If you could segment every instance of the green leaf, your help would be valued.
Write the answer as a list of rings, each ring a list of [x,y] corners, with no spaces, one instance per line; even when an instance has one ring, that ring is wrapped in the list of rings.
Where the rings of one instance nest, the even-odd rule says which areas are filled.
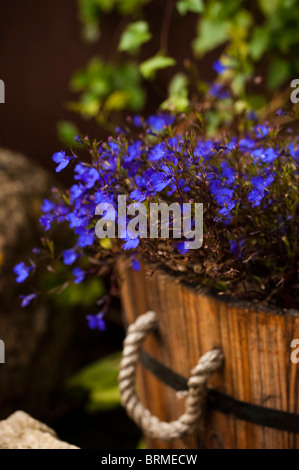
[[[98,278],[93,278],[84,280],[81,284],[69,284],[62,292],[58,294],[56,293],[50,294],[51,301],[54,303],[57,308],[62,308],[64,309],[76,307],[76,306],[89,307],[95,304],[96,301],[103,295],[105,291],[102,280]],[[55,275],[53,273],[51,277],[48,273],[48,278],[43,281],[47,285],[57,286],[62,281]]]
[[[148,2],[148,0],[113,0],[116,1],[119,12],[122,15],[136,14],[137,13],[135,12],[140,10],[144,4]]]
[[[255,61],[259,60],[267,49],[269,44],[269,31],[263,27],[258,27],[254,29],[253,34],[251,40],[249,44],[249,49],[251,56]]]
[[[188,80],[185,74],[181,73],[177,73],[173,78],[170,83],[169,88],[169,95],[167,99],[162,103],[161,108],[166,109],[171,111],[182,112],[186,110],[189,106],[188,91]]]
[[[121,110],[125,109],[129,104],[130,102],[131,97],[131,93],[125,90],[115,90],[114,92],[109,95],[105,103],[104,108],[106,111]]]
[[[198,34],[192,44],[194,52],[198,55],[201,55],[211,50],[227,41],[229,38],[229,29],[230,25],[229,21],[224,20],[206,18],[202,18],[199,22],[198,27]]]
[[[175,59],[170,57],[165,57],[162,53],[158,53],[158,54],[140,64],[139,68],[141,73],[145,78],[149,79],[153,79],[157,70],[159,69],[163,69],[172,66],[174,66],[176,63]]]
[[[274,14],[278,8],[282,6],[282,3],[286,0],[259,0],[259,7],[261,10],[266,16]]]
[[[181,15],[185,15],[187,12],[202,13],[204,10],[204,5],[202,0],[179,0],[176,5],[178,10]]]
[[[284,83],[289,77],[290,73],[290,67],[289,63],[285,60],[279,59],[275,59],[277,60],[273,61],[268,71],[267,82],[269,89],[272,90],[278,87]]]
[[[59,139],[62,143],[68,146],[78,146],[81,145],[74,141],[74,137],[79,134],[78,128],[77,127],[73,122],[65,121],[59,121],[57,124],[57,131]]]
[[[123,33],[118,47],[120,51],[126,51],[133,52],[137,50],[141,45],[150,40],[152,36],[149,30],[147,21],[138,21],[128,25],[127,29]]]
[[[248,94],[247,97],[246,97],[251,109],[255,110],[259,110],[260,109],[267,104],[267,100],[265,95],[261,94]]]
[[[101,409],[110,409],[120,405],[120,396],[118,386],[118,370],[121,357],[121,353],[116,353],[98,361],[84,368],[75,375],[70,378],[67,382],[67,387],[81,389],[88,391],[90,400],[88,406],[89,411],[97,411]]]

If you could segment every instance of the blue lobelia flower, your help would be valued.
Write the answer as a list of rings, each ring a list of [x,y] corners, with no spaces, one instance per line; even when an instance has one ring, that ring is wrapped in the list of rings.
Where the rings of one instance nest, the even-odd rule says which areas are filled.
[[[97,329],[101,331],[105,331],[106,329],[106,324],[103,318],[104,314],[105,313],[101,312],[95,315],[89,315],[86,317],[88,321],[88,324],[89,328],[93,329]]]
[[[298,147],[295,151],[294,143],[292,141],[288,146],[289,153],[298,164],[299,162],[299,149]]]
[[[219,214],[223,215],[227,215],[234,208],[236,204],[236,201],[232,199],[234,192],[232,189],[225,188],[221,186],[218,185],[218,188],[215,184],[214,190],[211,191],[212,194],[218,205],[222,207],[219,211]]]
[[[274,176],[272,174],[268,174],[265,178],[261,176],[258,176],[252,177],[251,182],[252,185],[257,188],[265,188],[269,187],[274,180]]]
[[[260,205],[263,198],[265,194],[265,190],[264,187],[256,187],[250,191],[248,195],[248,201],[251,203],[252,207],[256,207]]]
[[[46,215],[42,215],[39,220],[40,223],[44,229],[46,231],[50,230],[51,226],[52,223],[55,218],[55,215],[53,214],[44,214]]]
[[[70,249],[63,251],[63,261],[65,265],[70,265],[74,263],[79,256],[79,254],[74,250],[76,249]]]
[[[221,165],[222,174],[225,178],[226,179],[226,183],[229,185],[233,183],[235,179],[235,173],[234,169],[229,166],[226,161],[222,161],[220,167]]]
[[[82,282],[84,280],[85,274],[83,270],[79,267],[75,267],[72,272],[74,276],[74,283],[78,284]]]
[[[230,248],[231,253],[235,255],[238,259],[241,259],[241,249],[245,242],[245,240],[237,240],[239,241],[233,240],[229,240]]]
[[[77,143],[83,144],[84,143],[82,139],[79,135],[77,135],[74,137],[74,141]]]
[[[43,203],[41,207],[41,210],[45,213],[51,212],[51,211],[55,209],[55,204],[49,200],[48,199],[44,199]]]
[[[145,171],[145,177],[147,178],[150,188],[156,193],[161,191],[171,183],[171,176],[166,174],[166,175],[160,171],[156,171],[151,169]]]
[[[17,277],[16,276],[16,281],[17,283],[21,283],[25,281],[28,277],[30,272],[33,268],[33,266],[26,266],[24,262],[22,262],[14,266],[13,270]]]
[[[128,146],[128,150],[126,155],[125,158],[125,162],[128,163],[129,163],[136,159],[139,159],[141,155],[142,151],[142,142],[138,140],[132,144]]]
[[[76,157],[66,156],[64,151],[54,153],[52,158],[54,162],[58,164],[58,165],[56,168],[56,172],[60,172],[62,170],[68,165],[70,161],[74,159]]]
[[[243,152],[248,152],[252,151],[255,147],[256,144],[255,141],[248,136],[246,138],[242,138],[239,142],[239,149]]]
[[[270,130],[269,126],[265,125],[259,125],[255,127],[255,133],[257,137],[264,137],[268,135]]]
[[[30,304],[33,299],[37,297],[37,294],[33,293],[26,296],[22,295],[20,295],[21,300],[22,298],[21,307],[26,307]]]
[[[173,150],[179,152],[180,150],[179,142],[177,138],[175,137],[171,137],[170,139],[169,137],[168,143],[169,147]]]
[[[179,242],[176,244],[177,250],[178,250],[180,254],[184,254],[188,252],[188,248],[185,248],[185,242]]]
[[[147,123],[148,125],[153,131],[158,133],[158,132],[162,131],[165,127],[170,126],[173,124],[175,117],[168,114],[161,114],[159,115],[153,115],[149,117]]]
[[[166,151],[166,147],[164,142],[157,144],[153,147],[149,153],[148,158],[149,161],[151,161],[155,162],[159,160],[165,156]]]
[[[221,74],[228,68],[222,64],[220,60],[216,60],[213,64],[213,70],[219,74]]]
[[[126,250],[132,249],[136,248],[139,244],[140,243],[140,239],[138,237],[134,238],[132,238],[128,233],[127,236],[123,245],[123,249]]]
[[[202,159],[203,163],[205,163],[207,159],[213,155],[214,147],[215,144],[210,140],[204,141],[205,140],[200,140],[197,144],[194,150],[194,156]]]
[[[142,127],[143,125],[142,118],[138,115],[133,116],[133,119],[132,119],[135,126],[138,127]]]
[[[140,262],[135,259],[132,259],[132,260],[131,264],[133,269],[136,271],[140,271],[141,267]]]
[[[82,216],[82,213],[80,216],[76,213],[72,213],[72,212],[68,214],[67,213],[66,219],[69,223],[70,228],[81,227],[83,227],[87,225],[88,223],[89,222],[87,217],[86,216]]]
[[[88,246],[91,246],[94,242],[94,235],[90,232],[89,232],[82,227],[78,227],[75,231],[76,234],[79,235],[77,243],[79,247],[84,248]]]
[[[229,97],[230,95],[228,91],[228,90],[225,89],[222,84],[215,83],[210,87],[209,92],[211,96],[220,99],[224,99]]]
[[[144,192],[142,192],[137,189],[135,190],[134,190],[130,193],[130,197],[133,201],[140,202],[144,201],[146,198],[146,193]]]
[[[248,201],[251,203],[252,207],[256,207],[260,205],[266,193],[266,190],[271,184],[274,180],[274,176],[272,174],[268,174],[265,178],[262,176],[256,176],[251,179],[251,183],[254,188],[249,192],[248,197]]]
[[[81,195],[83,194],[84,190],[83,186],[76,184],[75,184],[70,187],[70,201],[72,204],[77,201],[78,201]]]
[[[265,149],[262,147],[256,149],[252,151],[252,154],[254,158],[254,163],[261,163],[259,162],[266,163],[272,163],[279,156],[277,152],[272,148],[269,148]]]

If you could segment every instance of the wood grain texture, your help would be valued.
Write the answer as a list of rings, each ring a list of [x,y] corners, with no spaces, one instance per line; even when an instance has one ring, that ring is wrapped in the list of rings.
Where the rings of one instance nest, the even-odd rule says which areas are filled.
[[[214,374],[209,383],[212,387],[238,400],[279,410],[299,413],[299,365],[290,361],[292,339],[299,338],[299,312],[291,312],[267,311],[252,304],[249,308],[234,302],[229,303],[219,298],[201,293],[179,282],[173,277],[161,271],[157,271],[150,277],[146,277],[145,267],[139,272],[133,271],[124,259],[119,266],[121,281],[121,295],[127,323],[131,323],[140,315],[149,310],[154,310],[159,316],[159,334],[150,334],[144,344],[144,349],[159,361],[181,375],[187,377],[201,355],[215,347],[222,349],[225,357],[225,364],[222,370]],[[286,449],[299,448],[299,435],[253,424],[238,419],[232,414],[228,415],[213,411],[207,411],[203,430],[188,438],[168,443],[151,439],[147,440],[149,448],[164,449],[204,448],[247,449]],[[178,399],[175,391],[161,382],[143,367],[139,366],[137,377],[137,386],[141,401],[154,414],[164,421],[175,420],[184,410],[184,399]]]

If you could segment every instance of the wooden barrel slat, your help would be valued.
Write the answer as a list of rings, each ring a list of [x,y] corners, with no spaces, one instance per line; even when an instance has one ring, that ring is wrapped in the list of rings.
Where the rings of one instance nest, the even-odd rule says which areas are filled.
[[[119,266],[122,279],[121,294],[126,320],[129,324],[148,310],[155,310],[159,316],[159,336],[152,334],[144,342],[144,349],[159,361],[182,376],[187,377],[201,355],[215,347],[221,348],[225,357],[225,365],[222,371],[216,372],[209,382],[210,386],[240,401],[275,409],[299,414],[299,364],[292,363],[290,359],[291,351],[290,344],[293,338],[299,338],[299,314],[280,314],[276,311],[266,311],[258,307],[229,303],[218,298],[198,292],[179,282],[175,278],[159,270],[147,279],[144,267],[140,272],[133,271],[124,259]],[[197,435],[170,443],[149,439],[147,444],[152,448],[171,448],[175,449],[204,447],[209,448],[277,448],[281,449],[299,448],[299,434],[278,430],[244,421],[231,414],[224,414],[218,411],[207,409],[204,432],[198,431]],[[160,419],[167,421],[174,420],[184,411],[184,399],[178,399],[175,391],[160,381],[140,364],[138,368],[138,389],[142,402]]]

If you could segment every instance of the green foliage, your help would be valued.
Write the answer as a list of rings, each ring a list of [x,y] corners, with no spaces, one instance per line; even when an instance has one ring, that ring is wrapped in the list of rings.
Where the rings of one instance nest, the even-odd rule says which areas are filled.
[[[188,91],[188,79],[186,75],[182,73],[177,73],[173,78],[170,83],[169,88],[169,95],[167,99],[162,104],[160,109],[164,109],[176,112],[182,112],[187,110],[189,106]]]
[[[138,21],[128,25],[127,29],[124,32],[121,38],[119,45],[119,50],[126,51],[134,53],[138,50],[141,45],[150,40],[152,36],[149,30],[148,23],[145,21]]]
[[[203,0],[178,0],[177,3],[177,9],[181,15],[185,15],[188,12],[198,13],[202,13],[204,10],[204,5]]]
[[[289,64],[285,60],[279,59],[275,59],[272,63],[269,69],[268,74],[267,81],[268,87],[272,90],[273,90],[278,87],[285,81],[286,81],[290,73],[290,68]]]
[[[100,36],[100,21],[101,17],[110,13],[115,10],[121,15],[130,15],[136,13],[149,0],[78,0],[79,18],[83,26],[82,31],[83,38],[88,42],[94,42],[98,40]]]
[[[249,51],[252,58],[255,61],[259,60],[268,48],[270,39],[269,35],[269,31],[262,27],[256,27],[253,32],[251,40],[249,44]]]
[[[105,289],[102,280],[96,276],[85,280],[81,284],[68,283],[63,290],[59,289],[57,294],[57,290],[61,285],[61,279],[63,275],[67,276],[67,271],[64,265],[60,264],[57,272],[48,272],[41,280],[41,286],[43,291],[51,292],[50,297],[51,301],[56,307],[61,309],[75,307],[89,307],[95,305],[96,301],[104,295]]]
[[[193,42],[193,46],[194,52],[198,55],[202,55],[227,41],[229,38],[229,22],[227,21],[216,20],[208,18],[203,18],[198,24],[198,32],[197,36]]]
[[[129,61],[121,65],[115,65],[106,63],[98,58],[93,58],[86,69],[78,71],[71,80],[71,87],[73,91],[81,93],[79,102],[72,102],[68,104],[69,108],[80,113],[86,117],[95,117],[99,120],[106,118],[109,113],[115,110],[129,109],[134,111],[138,111],[143,107],[145,99],[145,94],[141,84],[141,76],[134,62]]]
[[[71,284],[63,291],[58,295],[53,296],[53,300],[55,297],[55,301],[60,307],[67,306],[77,306],[88,307],[95,304],[97,300],[103,296],[104,292],[104,288],[102,280],[98,278],[91,278],[79,284]]]
[[[57,130],[58,136],[61,142],[66,145],[69,146],[76,147],[81,145],[79,144],[74,141],[74,137],[79,134],[79,131],[77,127],[74,123],[67,121],[59,121],[57,124]]]
[[[85,70],[77,72],[71,82],[72,89],[80,94],[79,99],[68,104],[69,109],[79,113],[86,118],[95,118],[101,126],[110,121],[112,111],[141,112],[146,102],[146,93],[145,80],[155,81],[153,88],[161,95],[161,108],[179,111],[188,109],[188,100],[192,86],[192,100],[200,100],[200,91],[203,86],[203,75],[200,69],[195,73],[196,64],[186,68],[167,39],[172,26],[172,13],[176,10],[181,16],[194,14],[198,21],[190,47],[186,49],[186,58],[201,59],[219,47],[221,62],[227,67],[224,73],[217,77],[217,83],[225,84],[230,83],[235,94],[249,106],[254,101],[257,110],[263,99],[255,92],[254,100],[248,95],[249,85],[259,70],[269,95],[275,89],[284,85],[299,73],[299,58],[293,55],[299,43],[299,6],[297,0],[259,0],[255,2],[247,2],[243,0],[176,0],[171,11],[169,3],[156,0],[152,0],[151,12],[156,8],[156,16],[161,18],[161,23],[151,24],[146,7],[150,0],[78,0],[79,14],[83,27],[83,35],[87,40],[95,42],[100,39],[100,24],[104,23],[106,16],[113,12],[119,16],[119,24],[115,24],[115,35],[111,43],[116,45],[110,50],[110,59],[95,58],[90,61]],[[167,90],[160,87],[159,71],[177,64],[174,75]],[[62,125],[59,134],[64,142],[68,142],[72,132],[71,126]],[[142,46],[149,42],[157,52],[151,57],[145,60]],[[130,59],[133,54],[135,60]]]
[[[157,70],[166,68],[172,66],[176,64],[176,60],[170,57],[166,57],[162,52],[159,52],[159,53],[152,57],[153,58],[148,59],[140,64],[140,71],[144,78],[150,79],[154,78],[157,71]]]
[[[88,391],[89,399],[87,407],[88,411],[93,412],[110,409],[120,406],[120,396],[117,377],[118,377],[118,370],[121,357],[121,353],[116,353],[87,366],[69,379],[66,386],[72,389],[79,389]]]

